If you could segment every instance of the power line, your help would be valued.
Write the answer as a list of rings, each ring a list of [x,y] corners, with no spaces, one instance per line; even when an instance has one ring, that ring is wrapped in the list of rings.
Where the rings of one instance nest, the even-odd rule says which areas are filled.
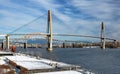
[[[36,21],[45,15],[45,14],[42,15],[29,22],[17,28],[9,33],[10,34],[11,34],[17,31],[26,26],[27,26],[32,23]]]

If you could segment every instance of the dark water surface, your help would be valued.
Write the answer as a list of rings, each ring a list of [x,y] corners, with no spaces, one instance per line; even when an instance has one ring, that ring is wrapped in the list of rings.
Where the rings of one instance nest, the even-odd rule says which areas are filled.
[[[82,66],[82,67],[95,72],[97,74],[120,74],[120,49],[110,49],[102,50],[98,48],[92,48],[94,49],[88,48],[90,49],[86,48],[63,48],[65,49],[61,48],[55,48],[53,52],[51,53],[53,54],[48,53],[46,50],[46,49],[35,48],[31,48],[27,49],[18,48],[17,50],[19,53],[19,51],[29,54],[37,56],[43,56],[41,57],[50,59],[51,56],[53,60],[64,62],[66,63],[78,65]]]

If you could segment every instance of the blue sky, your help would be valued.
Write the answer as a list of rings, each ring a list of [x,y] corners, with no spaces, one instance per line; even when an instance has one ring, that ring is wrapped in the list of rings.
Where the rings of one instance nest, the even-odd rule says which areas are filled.
[[[120,30],[120,0],[0,0],[0,32],[1,34],[8,33],[9,33],[15,29],[23,25],[36,18],[40,16],[42,16],[42,18],[27,26],[26,26],[18,31],[14,32],[17,33],[25,33],[42,32],[46,32],[47,20],[47,10],[52,10],[53,18],[53,32],[55,33],[74,34],[87,35],[100,36],[100,25],[102,21],[105,23],[106,27],[106,36],[111,38],[115,38],[119,40],[120,33],[119,28]]]

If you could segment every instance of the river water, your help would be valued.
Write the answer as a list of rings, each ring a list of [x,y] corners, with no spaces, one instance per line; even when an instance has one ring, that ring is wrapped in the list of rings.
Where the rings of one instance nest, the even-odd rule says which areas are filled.
[[[66,63],[73,64],[81,66],[86,69],[90,70],[96,73],[97,74],[120,74],[120,49],[110,49],[102,50],[98,48],[55,48],[53,52],[52,53],[52,54],[47,52],[46,49],[35,48],[31,48],[27,49],[18,48],[17,51],[17,52],[21,52],[36,56],[42,56],[43,58],[52,59],[58,61],[64,62]]]

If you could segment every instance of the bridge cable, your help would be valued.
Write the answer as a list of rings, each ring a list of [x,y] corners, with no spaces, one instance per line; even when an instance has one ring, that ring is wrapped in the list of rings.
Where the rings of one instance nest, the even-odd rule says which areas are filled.
[[[58,19],[59,24],[61,24],[61,23],[65,26],[70,29],[72,29],[69,25],[68,23],[64,22],[64,21],[59,19],[54,13],[53,16],[57,21]]]
[[[11,34],[17,31],[26,26],[27,26],[36,21],[45,15],[45,14],[42,15],[29,22],[17,28],[9,33],[10,34]]]

